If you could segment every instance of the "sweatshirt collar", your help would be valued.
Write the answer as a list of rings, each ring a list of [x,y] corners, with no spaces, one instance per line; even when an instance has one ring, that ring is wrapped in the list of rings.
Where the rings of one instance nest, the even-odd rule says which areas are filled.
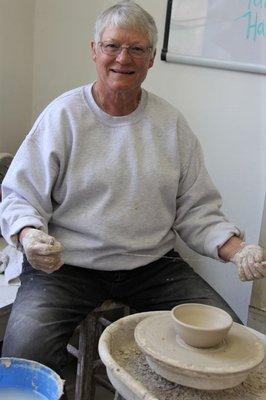
[[[108,114],[99,107],[95,101],[93,97],[92,92],[93,83],[84,86],[83,91],[86,102],[88,106],[94,114],[97,120],[101,122],[106,125],[113,127],[126,125],[138,122],[142,118],[143,114],[147,101],[147,94],[146,90],[142,89],[140,101],[137,108],[131,113],[127,115],[123,116],[112,116]]]

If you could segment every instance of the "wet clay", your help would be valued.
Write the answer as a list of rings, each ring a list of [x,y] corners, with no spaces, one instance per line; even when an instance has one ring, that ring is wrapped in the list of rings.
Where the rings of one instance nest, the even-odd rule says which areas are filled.
[[[168,381],[151,370],[148,365],[145,357],[134,342],[129,344],[131,345],[121,347],[112,354],[116,362],[123,368],[136,380],[142,383],[150,393],[160,400],[245,400],[266,400],[266,368],[260,367],[251,373],[245,381],[236,387],[219,391],[204,391],[183,386]]]

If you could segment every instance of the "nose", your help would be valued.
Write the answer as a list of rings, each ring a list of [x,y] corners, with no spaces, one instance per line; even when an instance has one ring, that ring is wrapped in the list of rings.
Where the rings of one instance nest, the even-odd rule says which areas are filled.
[[[123,47],[118,55],[117,54],[116,61],[117,61],[121,63],[126,63],[131,62],[131,57],[128,51],[128,48]]]

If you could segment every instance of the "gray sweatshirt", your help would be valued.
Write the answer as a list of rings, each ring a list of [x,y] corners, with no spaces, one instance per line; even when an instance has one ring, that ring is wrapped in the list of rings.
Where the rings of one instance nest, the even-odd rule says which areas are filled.
[[[167,102],[143,89],[140,103],[137,109],[127,116],[115,117],[108,115],[99,108],[92,97],[91,84],[65,93],[53,101],[41,114],[19,149],[3,182],[3,201],[1,207],[1,226],[2,234],[8,243],[18,246],[18,233],[24,226],[33,226],[55,236],[64,246],[63,258],[66,264],[101,270],[113,270],[132,269],[149,263],[159,258],[175,246],[176,233],[193,249],[200,254],[219,259],[216,249],[233,235],[241,235],[239,229],[226,220],[220,209],[222,200],[206,171],[199,142],[188,126],[183,116]]]

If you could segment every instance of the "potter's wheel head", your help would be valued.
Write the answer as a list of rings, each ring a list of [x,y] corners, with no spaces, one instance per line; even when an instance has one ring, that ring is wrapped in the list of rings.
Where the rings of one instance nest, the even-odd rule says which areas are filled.
[[[144,353],[151,368],[168,380],[189,386],[204,389],[223,389],[235,386],[242,382],[252,370],[262,363],[264,356],[264,347],[261,341],[245,327],[234,322],[230,331],[225,339],[218,345],[214,347],[206,349],[201,349],[192,347],[186,344],[176,336],[171,317],[170,312],[165,313],[147,318],[140,322],[135,329],[135,339],[139,347]]]

